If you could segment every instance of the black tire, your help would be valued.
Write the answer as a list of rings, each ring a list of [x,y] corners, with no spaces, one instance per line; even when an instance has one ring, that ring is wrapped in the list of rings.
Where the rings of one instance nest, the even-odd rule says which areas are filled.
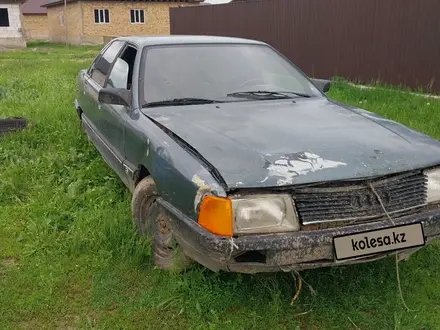
[[[29,123],[27,119],[26,118],[18,117],[12,117],[8,118],[0,119],[0,135],[15,131],[21,130],[27,127]]]
[[[77,114],[79,119],[80,125],[80,129],[85,132],[85,128],[83,126],[82,113],[79,109],[76,109]]]
[[[154,265],[164,270],[176,272],[184,271],[191,262],[189,258],[185,255],[180,247],[175,240],[169,227],[166,216],[155,202],[159,195],[152,177],[146,177],[138,183],[133,193],[131,206],[133,219],[136,225],[137,231],[139,235],[148,236],[152,238],[152,248]]]
[[[76,109],[77,114],[79,119],[81,120],[82,112],[80,109]]]

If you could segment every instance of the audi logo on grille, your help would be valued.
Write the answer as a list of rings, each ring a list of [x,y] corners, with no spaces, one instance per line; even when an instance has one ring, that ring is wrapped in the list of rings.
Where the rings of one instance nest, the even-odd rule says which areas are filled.
[[[372,192],[364,192],[353,195],[351,199],[351,203],[352,207],[357,209],[361,209],[380,206],[380,203],[376,195]],[[391,200],[390,196],[388,192],[382,191],[376,191],[379,196],[382,202],[385,206],[389,204]]]

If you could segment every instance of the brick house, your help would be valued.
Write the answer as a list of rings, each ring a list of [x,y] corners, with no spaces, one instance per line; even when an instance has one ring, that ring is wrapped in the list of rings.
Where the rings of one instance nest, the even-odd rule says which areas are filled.
[[[22,26],[20,10],[20,2],[16,0],[0,0],[0,46],[13,47],[26,47],[26,42],[22,32]]]
[[[28,0],[21,5],[22,20],[24,36],[28,39],[42,39],[47,40],[49,36],[48,24],[47,13],[46,7],[41,7],[47,3],[47,0]]]
[[[55,42],[66,42],[66,34],[67,36],[67,42],[73,44],[101,44],[106,42],[115,36],[138,35],[161,35],[170,33],[169,8],[171,7],[197,5],[205,0],[146,0],[132,1],[110,0],[105,1],[89,0],[66,0],[66,11],[64,0],[57,1],[46,3],[49,32],[49,40]]]

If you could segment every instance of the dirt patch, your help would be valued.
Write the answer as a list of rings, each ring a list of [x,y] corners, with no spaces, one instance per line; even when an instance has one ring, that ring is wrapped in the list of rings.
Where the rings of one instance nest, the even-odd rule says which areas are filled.
[[[12,257],[7,257],[0,259],[0,274],[1,274],[12,268],[13,268],[17,267],[19,263],[17,258]]]
[[[4,58],[6,59],[1,59],[2,62],[9,61],[7,62],[18,61],[20,62],[25,61],[33,61],[31,62],[37,61],[44,62],[53,61],[53,59],[47,58],[35,58],[37,59],[31,58],[18,59],[14,58]]]
[[[81,319],[78,315],[65,315],[64,317],[56,321],[56,329],[70,330],[77,329],[77,325],[80,323]]]
[[[363,85],[359,85],[352,83],[347,83],[351,86],[360,89],[373,90],[377,89],[381,89],[385,90],[385,88],[372,86]],[[424,93],[418,93],[412,92],[409,94],[416,96],[423,97],[427,98],[440,99],[440,95]],[[387,90],[389,91],[393,91],[397,93],[407,93],[404,91],[388,89]]]
[[[0,47],[0,52],[4,52],[10,50],[8,48],[1,46]]]
[[[19,328],[22,329],[38,329],[39,327],[38,321],[35,319],[32,320],[19,322],[21,323],[20,324]]]
[[[51,52],[55,49],[53,48],[32,48],[31,51],[36,52]]]
[[[93,61],[93,59],[72,59],[67,61],[74,62],[79,62],[81,63]]]

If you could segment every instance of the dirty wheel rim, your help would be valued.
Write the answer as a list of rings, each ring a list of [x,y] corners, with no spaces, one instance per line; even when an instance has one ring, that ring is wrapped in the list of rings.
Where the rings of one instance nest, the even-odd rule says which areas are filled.
[[[152,196],[149,196],[143,199],[141,203],[140,210],[140,217],[138,221],[138,227],[139,231],[143,234],[154,234],[154,222],[156,222],[157,216],[152,212],[154,208],[153,206],[155,203],[157,198],[156,194]]]

